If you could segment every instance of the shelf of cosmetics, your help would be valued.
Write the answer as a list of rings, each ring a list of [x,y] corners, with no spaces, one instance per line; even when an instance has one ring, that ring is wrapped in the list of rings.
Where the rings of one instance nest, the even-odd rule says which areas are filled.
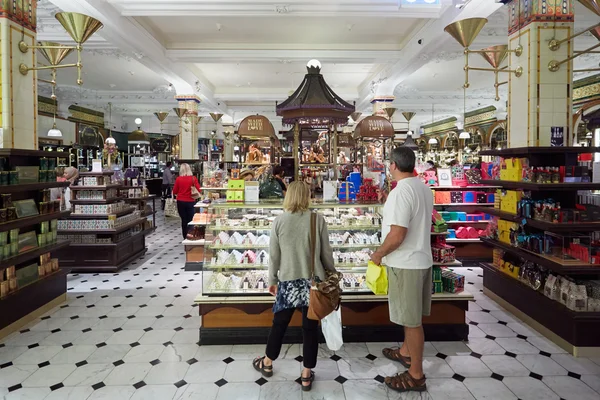
[[[0,185],[14,185],[27,183],[48,182],[55,182],[57,177],[56,164],[56,159],[43,157],[39,159],[39,166],[11,166],[7,157],[0,157]]]
[[[499,190],[498,200],[495,208],[499,208],[502,211],[513,214],[515,218],[521,217],[541,221],[555,223],[577,223],[600,222],[600,196],[595,194],[578,194],[578,203],[575,208],[562,208],[561,203],[551,198],[536,200],[531,199],[527,192],[508,190],[505,191]]]
[[[532,183],[545,184],[592,182],[592,166],[591,162],[582,161],[576,166],[531,166],[528,158],[503,158],[489,163],[482,162],[482,176],[484,180],[493,180],[497,179],[505,181],[528,182]]]
[[[56,243],[58,236],[57,228],[58,224],[58,220],[47,221],[41,222],[37,230],[23,233],[20,233],[20,229],[13,229],[9,231],[0,232],[0,260],[7,260],[11,258],[34,249]]]
[[[527,233],[524,226],[516,222],[508,221],[499,219],[497,223],[493,222],[489,224],[489,236],[493,238],[497,237],[499,241],[509,245],[529,251],[561,264],[577,260],[589,264],[600,265],[600,233],[584,233],[570,232],[561,234],[547,231],[540,233]]]
[[[11,266],[0,272],[0,299],[22,288],[58,271],[59,269],[59,262],[57,258],[52,259],[50,253],[46,253],[39,256],[39,264],[35,263],[15,269],[15,266]]]
[[[564,305],[571,310],[579,312],[600,312],[600,280],[588,280],[584,281],[574,280],[572,278],[552,273],[543,267],[530,261],[525,261],[517,257],[512,257],[498,249],[494,249],[493,256],[493,264],[495,268],[528,286],[534,290],[542,293],[547,297]]]
[[[216,293],[247,294],[251,293],[262,294],[268,294],[268,284],[269,280],[267,271],[249,271],[245,272],[214,272],[207,280],[202,293],[207,294]],[[432,274],[432,293],[459,293],[464,291],[465,277],[448,268],[442,267],[433,267]],[[366,286],[366,273],[346,272],[342,274],[340,286],[344,292],[371,293],[370,289]]]
[[[0,224],[13,221],[22,218],[34,216],[41,214],[49,214],[59,212],[61,207],[60,200],[51,200],[51,189],[44,189],[39,191],[39,200],[36,205],[36,199],[28,199],[13,201],[12,194],[0,194]]]

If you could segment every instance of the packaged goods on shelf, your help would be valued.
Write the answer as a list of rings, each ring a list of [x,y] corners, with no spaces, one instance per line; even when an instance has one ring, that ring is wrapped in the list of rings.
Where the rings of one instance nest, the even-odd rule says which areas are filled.
[[[465,277],[450,270],[444,267],[441,272],[442,274],[442,279],[443,291],[451,293],[459,293],[464,291]]]
[[[446,244],[436,243],[431,246],[432,251],[433,261],[437,263],[450,263],[455,261],[455,247]]]
[[[127,203],[120,201],[122,202],[118,202],[110,204],[104,204],[82,205],[78,204],[74,205],[73,214],[112,214],[127,210],[131,207]]]
[[[80,190],[74,191],[76,200],[101,200],[113,198],[118,196],[118,191],[115,189],[109,189],[107,190]]]

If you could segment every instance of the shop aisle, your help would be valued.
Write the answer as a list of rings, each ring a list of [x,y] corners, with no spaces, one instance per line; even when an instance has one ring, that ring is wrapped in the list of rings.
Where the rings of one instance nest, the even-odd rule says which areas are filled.
[[[185,258],[180,242],[179,221],[165,218],[159,213],[157,231],[148,237],[148,253],[117,274],[72,274],[68,280],[68,302],[3,341],[0,345],[0,395],[6,399],[139,400],[198,399],[202,400],[265,399],[400,399],[548,399],[589,400],[600,399],[600,359],[575,359],[506,312],[479,291],[483,288],[480,268],[460,268],[476,301],[470,303],[469,319],[471,325],[470,342],[440,342],[426,343],[425,371],[428,377],[429,393],[401,395],[385,390],[381,377],[398,371],[398,365],[381,357],[381,348],[390,343],[351,343],[335,354],[322,347],[317,370],[317,380],[312,392],[303,394],[295,380],[299,377],[301,366],[300,345],[289,345],[282,353],[284,358],[275,364],[275,376],[266,381],[251,368],[250,360],[264,351],[264,346],[237,345],[197,347],[199,319],[192,300],[202,290],[200,273],[182,271]]]

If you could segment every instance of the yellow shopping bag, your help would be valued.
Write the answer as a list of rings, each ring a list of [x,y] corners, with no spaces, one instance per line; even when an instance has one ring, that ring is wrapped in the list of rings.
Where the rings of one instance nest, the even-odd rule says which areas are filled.
[[[387,270],[385,266],[377,265],[369,260],[367,268],[366,279],[368,288],[376,295],[387,295],[388,291],[388,285]]]

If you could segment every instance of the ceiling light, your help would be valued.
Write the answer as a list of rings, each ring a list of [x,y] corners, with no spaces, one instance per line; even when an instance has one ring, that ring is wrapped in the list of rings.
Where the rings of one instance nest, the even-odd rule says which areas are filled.
[[[307,67],[311,68],[312,67],[316,68],[321,69],[321,64],[318,60],[314,59],[312,59],[307,63]]]
[[[428,142],[430,144],[436,144],[438,143],[437,139],[433,138],[430,138]]]
[[[586,138],[592,138],[593,136],[593,135],[591,131],[589,131],[588,133],[587,131]]]
[[[62,133],[57,127],[56,123],[54,121],[53,126],[48,132],[47,135],[49,137],[62,137]]]
[[[136,125],[141,125],[142,121],[141,118],[136,118],[135,121]]]
[[[459,134],[459,139],[470,139],[471,137],[470,133],[468,131],[464,131]]]
[[[167,89],[168,91],[172,91],[173,87],[174,86],[170,83],[169,82]]]

